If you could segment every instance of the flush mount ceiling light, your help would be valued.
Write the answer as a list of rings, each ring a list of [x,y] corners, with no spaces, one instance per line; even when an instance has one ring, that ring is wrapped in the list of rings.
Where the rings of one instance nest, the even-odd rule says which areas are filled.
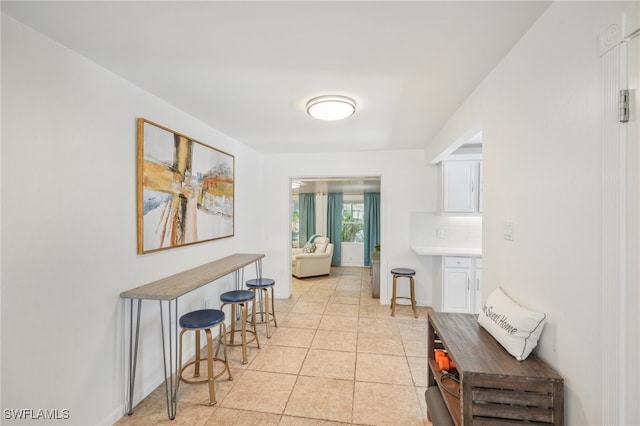
[[[346,96],[332,95],[327,95],[314,98],[306,103],[307,113],[312,117],[323,120],[340,120],[351,116],[355,111],[356,104],[354,100]]]

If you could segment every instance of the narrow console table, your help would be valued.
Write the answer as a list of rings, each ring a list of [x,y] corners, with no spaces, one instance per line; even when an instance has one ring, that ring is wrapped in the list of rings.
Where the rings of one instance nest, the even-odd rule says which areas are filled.
[[[434,425],[517,424],[541,424],[564,425],[563,378],[533,353],[524,361],[516,360],[487,332],[477,322],[477,315],[471,314],[431,312],[428,318],[427,348],[428,352],[428,377],[429,387],[425,395],[429,414]],[[459,377],[459,385],[441,371],[434,358],[434,349],[445,350],[455,363],[455,372]]]
[[[265,254],[235,254],[170,276],[126,291],[120,294],[121,299],[130,299],[129,320],[129,349],[127,411],[131,415],[133,411],[133,402],[139,335],[142,300],[158,300],[159,302],[165,376],[165,386],[168,418],[174,420],[177,407],[177,391],[179,379],[173,375],[179,369],[178,350],[178,298],[209,283],[229,274],[234,273],[234,284],[236,289],[240,288],[243,283],[239,273],[245,266],[255,263],[257,277],[262,278],[262,259]],[[163,301],[167,304],[166,328]],[[138,304],[133,304],[136,299]],[[136,318],[134,327],[134,316]]]

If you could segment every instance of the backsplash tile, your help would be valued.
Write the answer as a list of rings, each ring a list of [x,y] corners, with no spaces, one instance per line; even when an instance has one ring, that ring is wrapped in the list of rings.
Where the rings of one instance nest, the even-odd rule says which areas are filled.
[[[411,246],[425,246],[450,248],[465,247],[471,248],[472,247],[481,248],[482,244],[482,216],[460,216],[444,215],[436,213],[418,212],[412,212],[410,218]]]

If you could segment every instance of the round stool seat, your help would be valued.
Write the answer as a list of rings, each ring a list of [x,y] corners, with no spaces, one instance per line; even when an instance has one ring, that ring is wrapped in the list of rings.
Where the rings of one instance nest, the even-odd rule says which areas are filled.
[[[220,300],[225,303],[239,303],[248,301],[253,300],[255,296],[253,292],[248,290],[234,290],[221,294]]]
[[[246,282],[247,287],[265,287],[272,286],[275,284],[275,280],[270,278],[254,278],[256,279],[251,279]]]
[[[201,310],[193,311],[182,316],[179,321],[180,327],[187,329],[198,329],[209,328],[224,321],[225,315],[223,311],[212,309],[203,309]]]
[[[407,268],[394,268],[391,270],[391,274],[395,275],[404,276],[412,276],[416,274],[415,270]]]

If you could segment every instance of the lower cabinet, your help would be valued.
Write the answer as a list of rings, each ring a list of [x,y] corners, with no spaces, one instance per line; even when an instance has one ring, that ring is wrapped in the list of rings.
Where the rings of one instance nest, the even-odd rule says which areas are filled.
[[[482,307],[481,290],[481,275],[482,259],[471,257],[455,257],[447,256],[442,258],[442,301],[441,310],[445,312],[472,313],[478,313]]]

